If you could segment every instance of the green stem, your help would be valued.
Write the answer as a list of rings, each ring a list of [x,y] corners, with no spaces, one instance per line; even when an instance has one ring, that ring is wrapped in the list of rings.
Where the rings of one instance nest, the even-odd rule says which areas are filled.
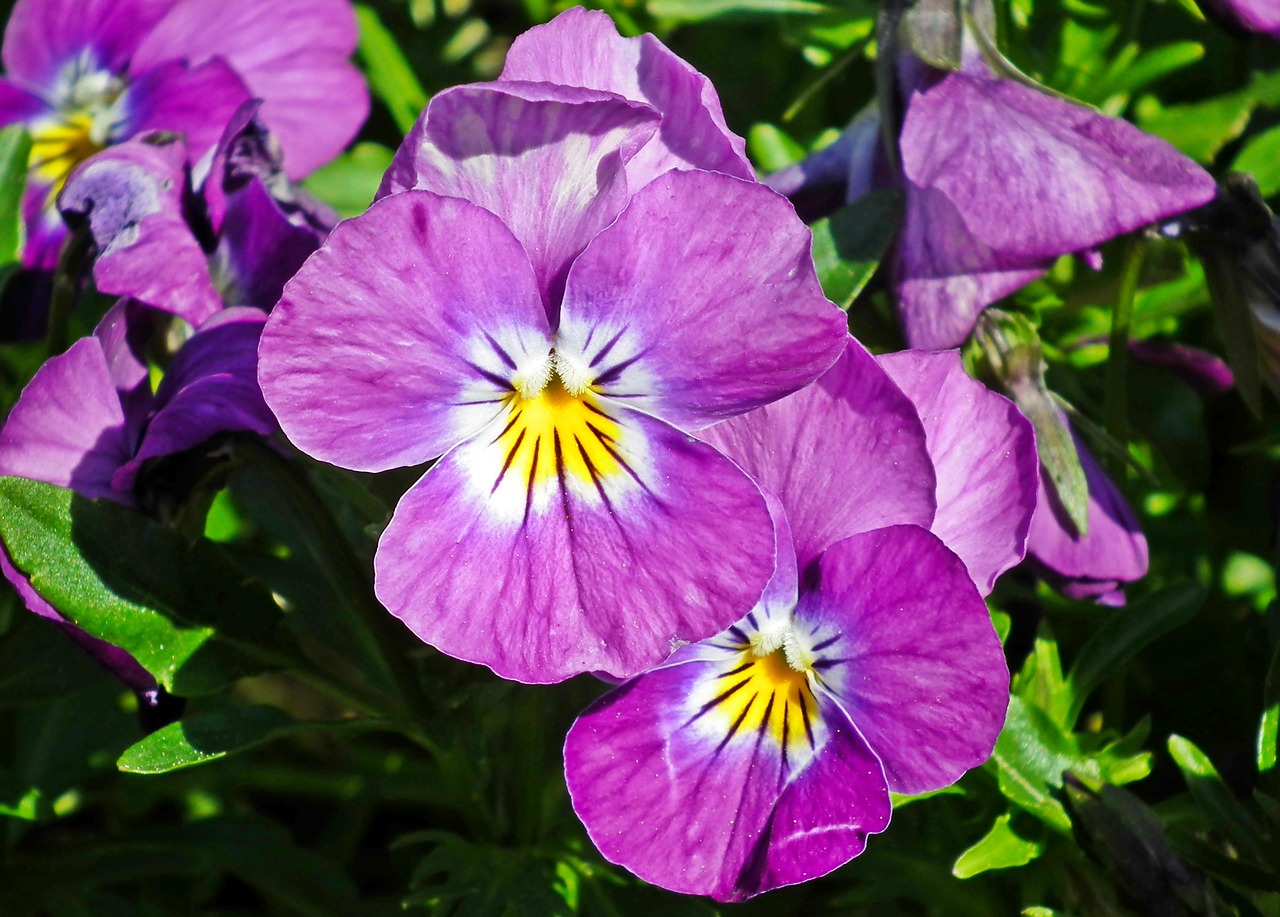
[[[60,250],[53,278],[46,338],[46,348],[48,356],[55,356],[65,351],[70,344],[69,335],[70,319],[78,299],[80,277],[86,265],[93,242],[87,222],[67,237]]]
[[[404,707],[403,713],[416,720],[424,719],[429,707],[427,698],[400,648],[392,617],[377,601],[369,572],[356,556],[329,509],[309,485],[298,467],[289,463],[273,449],[256,443],[246,444],[253,459],[266,468],[300,515],[307,528],[307,543],[315,559],[340,594],[348,598],[374,642],[377,653],[396,687]]]
[[[1145,253],[1145,241],[1139,236],[1134,236],[1128,244],[1116,302],[1113,311],[1106,379],[1107,383],[1105,410],[1107,432],[1115,440],[1127,449],[1128,439],[1128,394],[1127,387],[1128,345],[1137,290]]]

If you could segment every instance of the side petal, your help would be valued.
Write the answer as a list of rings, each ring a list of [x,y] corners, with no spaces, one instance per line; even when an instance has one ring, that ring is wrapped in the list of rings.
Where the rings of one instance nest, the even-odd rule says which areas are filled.
[[[96,338],[84,338],[63,353],[50,359],[40,368],[20,396],[0,433],[0,474],[20,476],[73,489],[87,497],[121,499],[109,484],[116,469],[128,459],[131,451],[125,437],[125,419],[102,348]]]
[[[223,271],[228,305],[245,305],[270,310],[280,298],[285,283],[294,276],[308,257],[318,248],[324,236],[313,227],[296,223],[289,218],[261,181],[251,178],[244,186],[233,191],[227,198],[226,218],[214,261]]]
[[[890,789],[900,793],[919,793],[947,786],[989,757],[1006,715],[1009,679],[1002,648],[985,607],[961,561],[927,530],[912,526],[894,526],[836,542],[819,559],[816,576],[801,596],[795,620],[817,631],[836,630],[840,635],[823,649],[828,662],[821,673],[822,684],[838,700],[884,766]]]
[[[623,166],[655,132],[659,117],[650,107],[601,92],[535,83],[505,82],[454,87],[435,96],[396,154],[378,193],[379,197],[412,187],[471,201],[499,216],[521,242],[532,262],[553,324],[568,267],[594,236],[617,216],[629,197]]]
[[[627,677],[661,662],[677,646],[709,637],[752,610],[774,569],[775,540],[764,499],[748,477],[718,452],[657,420],[627,409],[599,405],[585,418],[554,427],[516,429],[506,417],[446,455],[404,496],[381,539],[375,561],[375,590],[382,603],[422,639],[454,657],[487,665],[501,676],[528,683],[556,682],[585,671]]]
[[[954,72],[912,94],[900,138],[905,177],[917,186],[937,189],[955,205],[969,233],[993,249],[1029,259],[1044,259],[1088,248],[1149,223],[1209,202],[1217,188],[1211,176],[1165,141],[1144,133],[1130,124],[1017,83],[976,72]]]
[[[785,198],[759,184],[709,172],[671,172],[640,189],[614,224],[599,234],[570,270],[557,341],[579,354],[602,390],[685,429],[696,429],[775,400],[813,381],[838,358],[846,338],[846,316],[824,297],[813,267],[810,234]],[[743,337],[726,337],[728,327],[743,329]]]
[[[492,420],[511,391],[510,377],[531,359],[545,360],[551,340],[532,270],[520,244],[498,218],[465,201],[414,190],[376,202],[364,215],[342,222],[288,284],[263,333],[259,377],[265,397],[291,441],[315,457],[357,470],[374,471],[425,462],[476,432]]]
[[[937,475],[937,513],[930,530],[963,560],[976,586],[984,596],[990,593],[998,576],[1023,560],[1039,482],[1033,428],[1011,402],[965,374],[958,351],[938,353],[907,351],[876,358],[878,362],[915,404],[924,425],[929,452]]]
[[[103,69],[119,75],[126,69],[130,58],[149,30],[164,16],[176,0],[17,0],[5,29],[2,56],[6,73],[31,87],[48,91],[56,88],[60,76],[68,76],[77,63],[89,69]]]
[[[628,183],[635,190],[672,168],[716,171],[753,181],[755,174],[745,154],[745,141],[729,130],[712,83],[650,33],[634,38],[622,38],[610,17],[603,13],[575,7],[517,37],[509,50],[501,80],[546,82],[605,91],[648,104],[663,116],[658,134],[627,164]]]
[[[163,131],[181,134],[185,142],[190,160],[197,161],[216,146],[226,127],[240,106],[251,98],[250,92],[232,69],[221,59],[216,58],[193,67],[181,61],[169,61],[136,76],[124,95],[126,116],[119,140],[149,131]]]
[[[169,60],[184,59],[195,66],[221,56],[247,85],[252,95],[263,100],[262,117],[284,145],[286,170],[291,178],[300,178],[336,155],[356,133],[368,113],[369,100],[364,78],[347,59],[356,46],[358,35],[352,8],[345,0],[225,0],[216,4],[202,0],[179,0],[140,46],[134,60],[135,70],[155,66]]]
[[[737,462],[767,491],[779,497],[790,523],[801,571],[832,543],[848,536],[893,524],[908,523],[928,527],[934,520],[936,480],[923,426],[914,405],[856,340],[849,338],[846,352],[834,366],[814,384],[778,402],[702,431],[699,435]]]
[[[209,273],[207,257],[184,216],[185,148],[178,142],[162,145],[141,141],[116,145],[91,158],[73,173],[59,198],[59,209],[71,220],[87,220],[99,254],[93,266],[95,284],[102,293],[132,297],[146,304],[178,316],[198,327],[223,307]]]

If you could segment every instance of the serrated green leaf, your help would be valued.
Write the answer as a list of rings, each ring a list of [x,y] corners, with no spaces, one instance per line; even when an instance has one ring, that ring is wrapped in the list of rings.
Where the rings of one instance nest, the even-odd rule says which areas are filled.
[[[358,215],[368,208],[393,157],[391,150],[377,143],[364,142],[358,144],[306,178],[303,185],[309,192],[330,205],[344,218]]]
[[[1011,697],[1005,725],[996,744],[993,756],[1000,788],[1007,799],[1044,822],[1054,830],[1065,834],[1071,830],[1071,821],[1063,806],[1052,794],[1052,790],[1063,787],[1063,775],[1078,759],[1078,750],[1056,725],[1045,714],[1015,695]]]
[[[1031,652],[1013,681],[1012,688],[1013,692],[1047,714],[1054,723],[1065,729],[1071,724],[1065,719],[1070,706],[1070,692],[1063,676],[1057,643],[1047,623],[1041,623]]]
[[[1280,191],[1280,127],[1274,127],[1248,139],[1229,168],[1233,171],[1247,172],[1253,176],[1263,197],[1271,197]]]
[[[1067,677],[1071,700],[1066,723],[1074,724],[1078,718],[1084,703],[1093,690],[1106,679],[1119,672],[1147,644],[1189,620],[1200,608],[1206,597],[1206,591],[1198,586],[1179,586],[1166,589],[1113,613],[1081,650]]]
[[[322,728],[337,728],[343,724],[300,722],[277,708],[265,706],[244,706],[227,708],[184,718],[152,733],[125,750],[117,762],[118,769],[131,773],[157,774],[214,760],[242,751],[286,735]]]
[[[1173,734],[1168,740],[1167,746],[1171,756],[1184,776],[1193,799],[1210,826],[1229,838],[1240,854],[1258,864],[1269,864],[1274,853],[1274,847],[1267,831],[1236,797],[1222,780],[1209,758],[1189,740]]]
[[[262,663],[235,652],[215,635],[238,638],[250,649],[269,643],[276,633],[281,615],[267,592],[247,582],[217,546],[203,539],[192,542],[137,512],[110,502],[89,500],[67,489],[20,478],[0,478],[0,534],[16,567],[27,575],[35,590],[69,620],[90,633],[129,652],[173,694],[198,694],[213,691],[248,673],[265,670]]]
[[[966,879],[990,870],[1022,866],[1039,857],[1043,850],[1043,843],[1025,839],[1017,834],[1010,825],[1011,816],[1007,813],[998,817],[989,832],[956,860],[952,868],[952,874],[959,879]]]
[[[819,277],[827,297],[845,310],[849,308],[874,274],[898,229],[902,214],[902,197],[897,191],[881,190],[863,196],[829,218],[817,221],[812,226],[814,236],[813,254]]]
[[[0,129],[0,263],[20,261],[21,256],[22,222],[21,204],[26,185],[32,139],[20,123]]]
[[[356,10],[360,39],[357,53],[363,65],[372,93],[386,105],[400,130],[407,133],[427,104],[428,97],[392,35],[372,8],[358,3]]]

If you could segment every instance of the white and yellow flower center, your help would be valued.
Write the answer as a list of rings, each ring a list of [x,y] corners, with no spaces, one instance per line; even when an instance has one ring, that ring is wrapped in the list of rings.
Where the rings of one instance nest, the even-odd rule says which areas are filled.
[[[32,139],[29,167],[35,177],[51,186],[49,197],[50,205],[61,190],[71,172],[80,164],[109,145],[123,120],[122,106],[126,86],[123,80],[105,71],[82,72],[78,66],[61,79],[54,111],[29,125]]]

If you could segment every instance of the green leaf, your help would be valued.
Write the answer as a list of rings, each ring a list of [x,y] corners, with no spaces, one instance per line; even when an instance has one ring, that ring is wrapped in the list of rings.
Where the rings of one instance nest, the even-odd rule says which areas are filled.
[[[1205,52],[1204,46],[1197,42],[1185,41],[1168,44],[1142,52],[1130,63],[1122,65],[1119,56],[1110,64],[1105,80],[1105,90],[1097,95],[1101,98],[1108,98],[1115,95],[1128,96],[1167,75],[1189,66],[1201,60]]]
[[[1236,797],[1222,780],[1209,758],[1189,740],[1177,735],[1171,735],[1167,744],[1170,754],[1181,771],[1197,806],[1211,827],[1219,831],[1230,840],[1240,854],[1260,864],[1269,864],[1274,856],[1274,847],[1267,831]]]
[[[1125,608],[1116,610],[1081,650],[1067,677],[1071,698],[1071,706],[1066,721],[1067,725],[1075,723],[1088,696],[1103,681],[1122,670],[1132,658],[1150,642],[1188,621],[1200,608],[1206,597],[1206,591],[1198,586],[1179,586],[1166,589]]]
[[[31,138],[20,123],[0,129],[0,263],[19,261],[21,253],[22,227],[21,203],[26,184],[31,146]]]
[[[42,794],[39,787],[28,785],[4,769],[0,769],[0,817],[5,817],[28,821],[34,821],[39,817]]]
[[[1042,623],[1038,631],[1034,646],[1012,684],[1013,692],[1046,713],[1055,724],[1065,729],[1071,725],[1066,718],[1070,705],[1070,692],[1063,677],[1058,647],[1052,632],[1047,623]]]
[[[157,774],[218,759],[253,747],[283,736],[322,728],[342,728],[343,723],[312,723],[297,721],[277,708],[266,706],[245,706],[227,708],[184,718],[150,734],[126,750],[116,764],[121,771],[143,774]]]
[[[959,856],[952,868],[952,874],[959,879],[966,879],[990,870],[1022,866],[1037,858],[1043,850],[1043,843],[1027,840],[1017,834],[1010,825],[1011,815],[1006,813],[997,818],[989,832],[979,841]]]
[[[268,593],[245,579],[217,546],[203,539],[192,541],[134,511],[110,502],[89,500],[67,489],[20,478],[0,478],[0,533],[15,566],[29,577],[32,587],[70,621],[103,640],[127,650],[173,694],[210,693],[243,675],[274,667],[252,657],[278,634],[281,615]],[[230,639],[242,652],[231,653]]]
[[[400,131],[408,133],[427,104],[428,97],[390,32],[383,24],[375,11],[367,5],[357,4],[356,11],[360,34],[358,53],[373,94],[387,106]]]
[[[1194,103],[1164,107],[1153,96],[1144,96],[1135,107],[1138,126],[1148,132],[1164,138],[1188,156],[1204,164],[1209,164],[1223,147],[1242,133],[1247,125],[1256,102],[1250,92],[1239,92]]]
[[[751,126],[747,136],[747,150],[752,161],[764,173],[776,172],[804,158],[806,151],[804,147],[776,125],[762,122]]]
[[[1263,710],[1257,738],[1257,763],[1259,774],[1268,772],[1276,768],[1278,753],[1280,749],[1280,644],[1278,644],[1272,655],[1264,685]]]
[[[726,16],[771,16],[779,14],[817,14],[828,13],[836,9],[832,3],[815,0],[649,0],[647,7],[649,14],[655,18],[681,22],[698,22]]]
[[[829,218],[815,222],[812,227],[814,235],[813,254],[819,277],[826,295],[844,310],[849,308],[874,274],[898,229],[902,214],[902,197],[897,191],[879,190],[861,197]]]
[[[1280,191],[1280,127],[1274,127],[1251,138],[1247,141],[1230,167],[1231,171],[1249,172],[1255,178],[1262,196],[1271,197]]]
[[[364,142],[358,144],[309,176],[303,183],[307,190],[330,205],[344,218],[358,215],[368,208],[393,157],[391,150],[377,143]]]
[[[454,917],[488,917],[493,914],[508,917],[568,917],[571,908],[553,889],[557,883],[556,864],[552,858],[525,849],[471,842],[451,833],[442,831],[423,831],[396,842],[397,847],[426,842],[435,846],[419,863],[410,880],[411,893],[404,901],[405,909],[424,905],[436,913],[446,913]]]
[[[993,759],[1001,792],[1013,803],[1038,818],[1056,831],[1064,834],[1070,831],[1071,821],[1061,803],[1053,796],[1052,790],[1063,787],[1063,775],[1078,759],[1078,751],[1067,736],[1042,712],[1015,695],[1011,697],[1005,725],[996,743]]]

